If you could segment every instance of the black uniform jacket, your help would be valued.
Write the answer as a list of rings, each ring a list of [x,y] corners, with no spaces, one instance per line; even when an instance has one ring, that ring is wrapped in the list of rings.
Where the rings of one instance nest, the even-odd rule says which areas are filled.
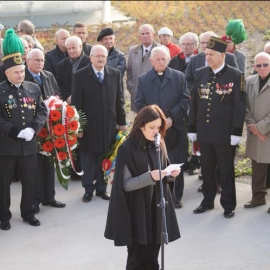
[[[87,150],[93,153],[103,153],[108,150],[111,144],[115,139],[116,131],[116,124],[121,125],[126,125],[126,116],[124,108],[124,102],[121,84],[121,75],[120,71],[114,68],[107,66],[104,67],[104,78],[102,84],[99,81],[90,63],[88,66],[74,73],[72,88],[72,94],[71,103],[75,106],[77,110],[80,110],[85,113],[88,121],[88,124],[83,136],[80,140],[80,148]]]
[[[123,188],[123,176],[124,166],[127,166],[132,176],[135,177],[140,175],[149,171],[148,166],[147,150],[145,145],[134,139],[128,138],[119,148],[117,155],[116,165],[108,213],[104,237],[108,239],[113,240],[115,245],[120,246],[130,245],[135,241],[141,244],[146,244],[150,242],[147,240],[152,238],[153,243],[160,244],[161,232],[161,209],[157,207],[152,208],[152,199],[159,203],[160,201],[160,182],[134,191],[125,192]],[[165,209],[169,243],[181,237],[180,234],[174,207],[170,191],[167,182],[167,176],[162,180],[165,200],[169,203]],[[158,169],[158,161],[155,146],[150,144],[149,151],[154,169]],[[164,169],[168,164],[168,160],[165,145],[161,150],[161,168]],[[153,221],[155,222],[156,232],[153,239],[153,235],[149,236],[149,231],[153,231],[150,227]],[[151,220],[151,216],[155,216],[155,220]]]
[[[71,94],[71,88],[73,76],[72,68],[72,64],[70,61],[70,57],[67,58],[58,63],[57,68],[57,74],[56,78],[63,100],[66,100]],[[78,66],[77,71],[82,68],[86,66],[90,63],[90,57],[83,53],[83,56],[79,65]]]
[[[204,67],[196,70],[195,74],[194,89],[192,95],[188,124],[188,132],[197,133],[198,142],[217,144],[230,143],[230,135],[242,136],[245,113],[246,101],[246,96],[244,90],[244,74],[237,69],[225,64],[224,68],[215,75],[210,67]]]
[[[47,114],[47,109],[42,99],[40,89],[36,84],[29,82],[23,82],[19,89],[7,80],[0,84],[0,155],[16,155],[25,156],[38,153],[37,136],[34,136],[31,141],[27,141],[17,138],[17,136],[22,129],[29,127],[33,128],[36,135],[44,125]]]
[[[185,74],[187,82],[188,87],[191,92],[194,80],[194,76],[196,69],[203,67],[205,67],[205,57],[206,57],[204,52],[201,52],[200,54],[192,56],[185,71]],[[227,52],[225,54],[225,62],[226,64],[236,68],[239,69],[235,55],[231,53]]]
[[[43,99],[47,99],[51,96],[57,95],[61,98],[61,94],[57,83],[55,78],[51,72],[47,71],[44,70],[40,72],[40,76],[42,81],[42,85],[39,85],[39,83],[36,78],[34,78],[30,72],[29,72],[27,67],[26,66],[25,73],[25,81],[29,81],[34,83],[37,84],[40,88],[42,95]]]

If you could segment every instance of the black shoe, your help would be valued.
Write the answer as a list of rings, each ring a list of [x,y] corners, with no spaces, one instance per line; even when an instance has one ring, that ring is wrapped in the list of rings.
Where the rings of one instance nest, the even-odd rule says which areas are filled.
[[[92,192],[86,192],[83,197],[83,199],[82,197],[83,202],[88,202],[92,200],[93,194]]]
[[[193,169],[191,170],[190,168],[189,173],[189,175],[195,175],[199,174],[199,169]]]
[[[202,186],[204,185],[201,185],[198,189],[197,191],[201,193],[202,193],[203,189]]]
[[[175,208],[179,209],[183,207],[183,205],[181,201],[176,201],[175,204]]]
[[[1,229],[4,230],[9,230],[11,228],[10,223],[9,221],[1,221],[0,226]]]
[[[102,198],[104,200],[109,200],[110,199],[110,195],[106,192],[100,192],[96,191],[96,196],[98,196]]]
[[[36,202],[33,206],[34,212],[36,214],[38,214],[40,211],[39,203],[38,205]]]
[[[224,217],[227,218],[232,218],[234,215],[234,210],[225,210],[224,213]]]
[[[205,211],[210,210],[214,209],[214,205],[205,206],[201,205],[200,206],[193,210],[193,213],[197,214],[207,212]]]
[[[55,199],[47,203],[42,203],[42,205],[47,206],[51,206],[57,208],[62,208],[66,206],[66,204],[60,202],[55,200]]]
[[[30,217],[32,218],[23,218],[23,222],[24,221],[29,223],[29,225],[34,226],[39,226],[40,225],[40,221],[34,217]]]

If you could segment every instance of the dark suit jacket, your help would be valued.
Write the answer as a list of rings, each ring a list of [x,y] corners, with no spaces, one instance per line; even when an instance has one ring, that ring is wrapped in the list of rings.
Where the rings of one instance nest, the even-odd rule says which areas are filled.
[[[56,78],[63,100],[66,100],[71,94],[71,89],[73,74],[72,69],[72,65],[70,61],[70,57],[67,58],[58,63],[57,68],[57,74]],[[79,65],[77,69],[77,71],[82,68],[86,66],[90,63],[90,58],[84,53],[83,52],[83,56]]]
[[[103,153],[107,151],[111,144],[115,140],[116,130],[116,124],[121,125],[126,125],[123,96],[121,88],[121,74],[119,70],[105,65],[104,72],[104,79],[102,85],[99,81],[90,63],[88,66],[74,73],[72,88],[72,105],[75,105],[76,109],[85,113],[88,121],[88,124],[83,136],[80,140],[80,149],[89,151],[93,153]]]
[[[61,98],[61,94],[57,83],[56,80],[51,72],[47,71],[44,70],[40,72],[42,83],[42,85],[40,85],[36,78],[35,79],[26,67],[25,74],[25,81],[29,81],[37,84],[40,88],[42,95],[43,99],[48,99],[50,96],[57,95]]]
[[[57,64],[68,56],[67,52],[65,53],[60,50],[57,44],[55,48],[56,49],[54,49],[50,51],[45,54],[45,63],[44,70],[50,71],[54,76],[55,78],[56,76],[56,72]]]
[[[89,56],[92,48],[92,45],[91,45],[87,43],[83,43],[83,50],[86,55]]]
[[[201,53],[192,57],[191,58],[187,66],[185,73],[187,84],[189,91],[191,91],[193,85],[194,79],[195,70],[197,69],[205,66],[205,54],[206,53],[202,52]],[[231,53],[227,53],[226,51],[225,63],[229,65],[238,69],[239,68],[237,62],[235,55]]]

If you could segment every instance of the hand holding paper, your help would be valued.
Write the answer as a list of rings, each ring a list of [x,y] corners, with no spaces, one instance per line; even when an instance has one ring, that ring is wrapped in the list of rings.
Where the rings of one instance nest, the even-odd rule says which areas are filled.
[[[179,169],[184,163],[180,163],[182,164],[171,164],[165,169],[166,173],[166,176],[170,176],[172,172]],[[171,175],[174,177],[176,176]]]

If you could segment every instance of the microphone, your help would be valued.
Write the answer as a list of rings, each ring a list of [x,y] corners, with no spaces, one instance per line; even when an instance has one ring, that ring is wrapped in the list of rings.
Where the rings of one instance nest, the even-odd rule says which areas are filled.
[[[160,145],[161,136],[160,133],[156,133],[154,137],[154,141],[156,149],[159,149]]]

